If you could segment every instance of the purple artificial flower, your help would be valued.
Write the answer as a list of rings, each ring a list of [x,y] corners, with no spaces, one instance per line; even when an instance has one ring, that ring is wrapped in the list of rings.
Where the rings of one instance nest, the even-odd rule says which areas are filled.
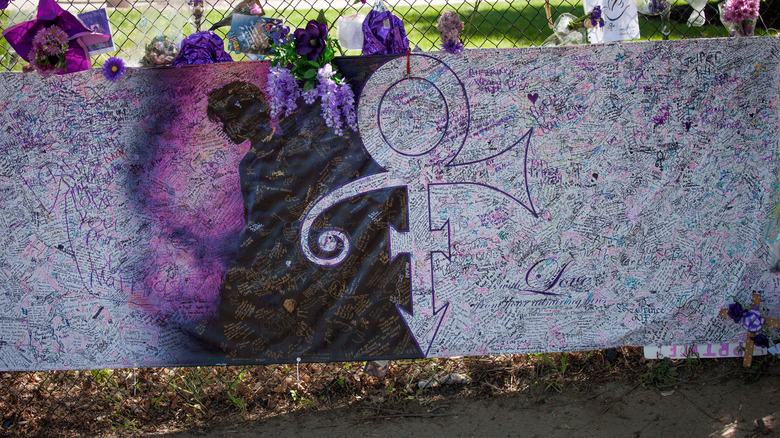
[[[436,27],[441,34],[442,41],[449,40],[459,40],[460,34],[464,29],[464,24],[461,19],[459,14],[453,11],[444,11],[438,21]]]
[[[327,43],[326,39],[328,32],[327,26],[312,20],[307,23],[306,28],[298,28],[294,33],[296,40],[296,53],[301,56],[305,57],[310,61],[317,61],[321,53],[325,50]]]
[[[120,58],[116,57],[111,57],[102,65],[102,72],[105,78],[110,81],[114,82],[124,75],[126,68],[124,61]]]
[[[192,7],[202,7],[204,3],[204,0],[188,0],[188,4]]]
[[[738,23],[744,20],[753,20],[759,18],[760,0],[727,0],[724,4],[721,17],[723,21],[731,23]]]
[[[768,348],[769,346],[769,340],[767,336],[763,334],[758,334],[755,336],[751,336],[750,339],[753,340],[755,345],[762,348]]]
[[[333,69],[330,63],[325,64],[325,65],[318,69],[317,75],[320,82],[329,79],[334,76],[336,72]]]
[[[747,330],[752,333],[758,332],[764,324],[765,320],[760,314],[756,305],[749,311],[744,313],[742,319],[742,326]]]
[[[592,27],[604,27],[604,21],[602,17],[602,12],[600,6],[596,6],[589,15],[590,21]]]
[[[744,310],[741,304],[735,301],[729,305],[727,315],[736,323],[740,323],[741,320],[744,314]]]
[[[460,41],[452,40],[446,40],[442,45],[444,50],[452,54],[457,54],[461,53],[464,49],[464,45]]]
[[[290,30],[289,27],[285,26],[281,23],[277,23],[270,28],[269,34],[273,40],[273,44],[277,46],[286,44],[288,40],[287,39]]]
[[[0,10],[5,10],[9,5],[11,0],[0,0]]]
[[[279,133],[283,132],[278,123],[281,115],[290,116],[297,107],[296,101],[302,94],[298,81],[289,70],[283,67],[271,67],[269,72],[266,89],[270,109],[271,127]]]

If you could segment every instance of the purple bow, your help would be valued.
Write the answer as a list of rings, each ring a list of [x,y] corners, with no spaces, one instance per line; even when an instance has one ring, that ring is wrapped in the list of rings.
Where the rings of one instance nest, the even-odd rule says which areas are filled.
[[[53,0],[40,0],[36,20],[20,23],[4,30],[2,34],[17,53],[21,57],[27,62],[31,61],[30,53],[33,46],[33,38],[42,29],[55,25],[63,29],[69,37],[69,47],[66,53],[66,71],[61,71],[56,74],[61,74],[89,70],[92,66],[87,46],[107,41],[111,36],[93,32],[72,14],[64,10]]]

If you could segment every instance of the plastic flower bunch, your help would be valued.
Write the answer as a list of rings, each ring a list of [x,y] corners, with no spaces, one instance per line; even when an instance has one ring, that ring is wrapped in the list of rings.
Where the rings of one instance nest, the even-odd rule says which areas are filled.
[[[760,0],[727,0],[722,11],[721,17],[723,21],[730,23],[739,23],[745,20],[756,20],[759,16]]]
[[[282,115],[289,116],[297,107],[297,100],[301,97],[310,105],[320,98],[322,112],[326,125],[334,130],[337,135],[344,135],[344,124],[357,132],[357,123],[354,105],[355,100],[353,90],[334,68],[331,63],[335,56],[336,49],[340,49],[338,41],[330,36],[326,25],[311,19],[305,27],[298,29],[290,36],[289,28],[279,24],[272,27],[269,32],[274,44],[271,59],[271,68],[266,91],[269,97],[271,109],[271,124],[273,128],[279,130],[278,120]]]
[[[585,29],[595,28],[604,26],[604,20],[602,16],[601,6],[597,6],[592,9],[590,13],[580,17],[570,23],[569,23],[568,27],[570,30],[586,28]]]
[[[152,67],[170,65],[174,60],[178,54],[178,48],[175,42],[162,35],[153,39],[146,47],[144,57],[141,59],[140,64],[145,67]]]
[[[108,81],[115,82],[124,75],[126,71],[126,67],[124,62],[121,58],[115,57],[111,57],[102,65],[102,72],[104,76]]]
[[[333,79],[336,73],[333,69],[331,64],[327,64],[320,68],[317,75],[319,83],[317,87],[304,93],[305,100],[308,104],[312,104],[318,96],[321,101],[321,110],[327,126],[332,127],[337,135],[344,135],[344,121],[353,131],[357,131],[357,119],[354,105],[355,101],[354,94],[349,84],[345,81],[337,82]]]
[[[48,77],[58,71],[66,69],[66,53],[69,49],[68,36],[66,32],[58,26],[52,25],[52,26],[43,28],[38,31],[32,41],[32,48],[30,54],[31,62],[31,66],[44,77]]]
[[[464,24],[459,16],[460,15],[453,11],[444,11],[438,21],[436,27],[439,31],[443,49],[447,51],[448,53],[457,54],[464,50],[464,46],[460,40],[460,35],[464,28]]]
[[[750,338],[756,346],[764,348],[770,348],[770,343],[774,344],[767,335],[768,331],[764,326],[765,318],[761,316],[757,305],[748,310],[735,300],[728,307],[727,315],[736,323],[741,324],[743,328],[753,334]]]

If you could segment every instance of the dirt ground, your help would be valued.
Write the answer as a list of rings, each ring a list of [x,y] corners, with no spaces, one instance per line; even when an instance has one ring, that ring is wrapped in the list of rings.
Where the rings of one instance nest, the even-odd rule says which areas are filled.
[[[757,369],[743,370],[738,359],[704,361],[685,371],[686,362],[654,362],[640,378],[615,376],[605,381],[593,382],[599,376],[586,376],[582,379],[571,378],[559,385],[531,385],[514,391],[504,391],[487,382],[471,382],[481,386],[480,390],[466,392],[449,387],[401,400],[387,401],[377,396],[358,399],[345,406],[334,408],[306,408],[267,417],[262,420],[213,424],[204,429],[147,435],[171,438],[235,436],[240,437],[270,436],[275,438],[308,436],[326,437],[389,437],[404,436],[445,438],[481,436],[488,437],[743,437],[780,436],[780,361],[765,363]],[[685,379],[668,378],[676,372],[690,372]]]

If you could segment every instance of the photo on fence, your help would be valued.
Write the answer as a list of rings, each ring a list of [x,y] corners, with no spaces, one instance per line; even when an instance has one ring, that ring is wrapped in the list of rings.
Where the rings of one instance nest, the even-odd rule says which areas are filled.
[[[269,36],[272,26],[283,23],[282,19],[233,13],[231,26],[226,37],[229,49],[234,53],[243,53],[247,55],[252,59],[260,59],[271,52],[272,48],[272,38]]]
[[[110,53],[116,50],[114,46],[113,35],[110,21],[109,21],[106,9],[102,8],[92,11],[80,13],[77,16],[89,29],[96,33],[110,35],[108,41],[92,45],[87,46],[90,56],[94,56],[106,53]]]

